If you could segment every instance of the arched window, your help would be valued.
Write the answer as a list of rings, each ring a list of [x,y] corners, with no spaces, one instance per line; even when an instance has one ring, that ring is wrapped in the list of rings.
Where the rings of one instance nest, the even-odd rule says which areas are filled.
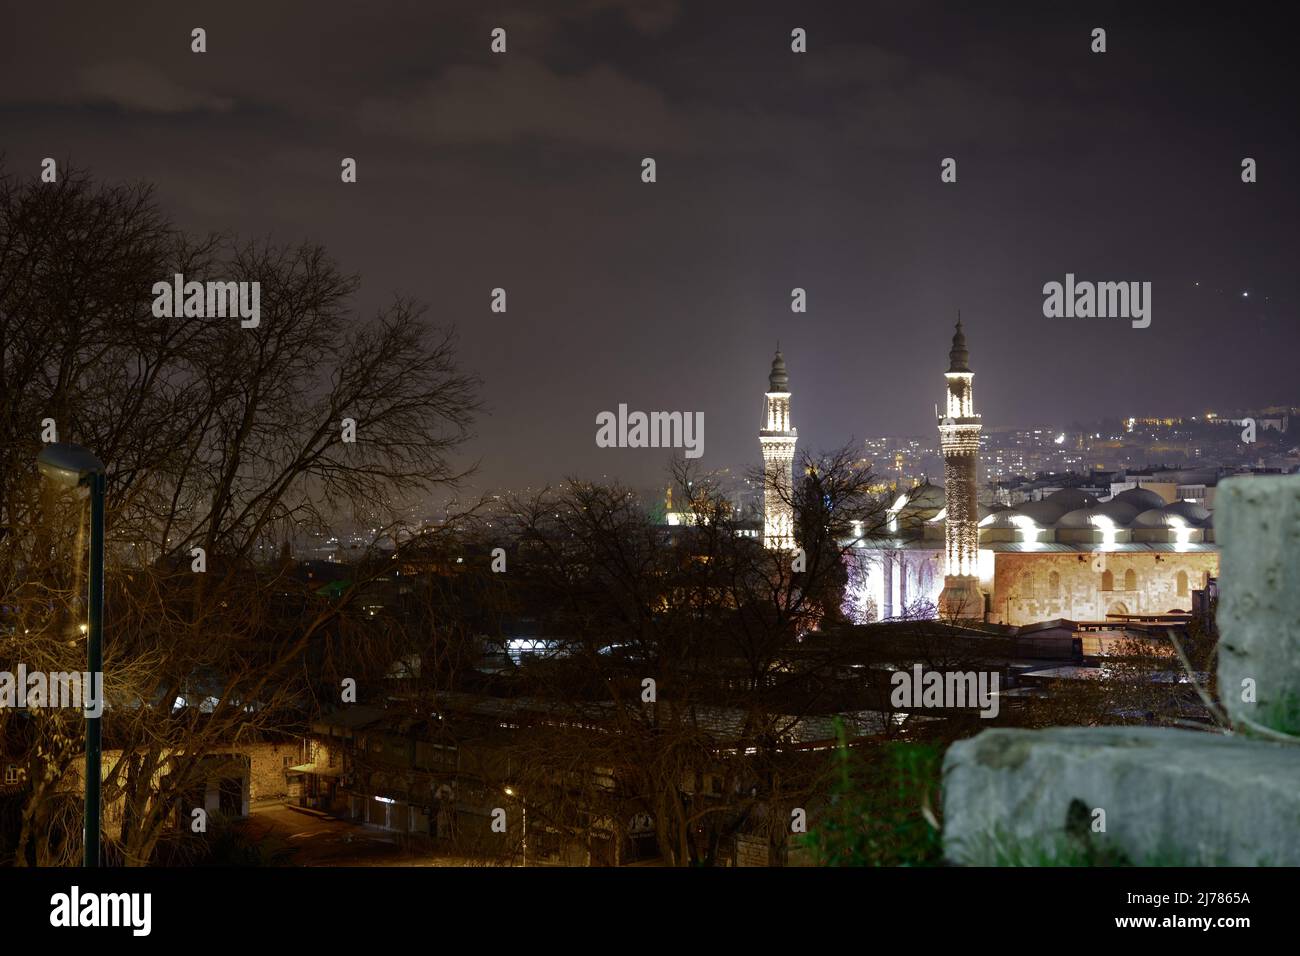
[[[1124,589],[1127,591],[1134,591],[1137,589],[1136,576],[1135,572],[1132,568],[1125,571],[1124,582]]]
[[[1057,571],[1052,571],[1049,576],[1049,596],[1054,599],[1060,597],[1060,575]]]
[[[1113,573],[1109,570],[1102,571],[1101,582],[1101,591],[1112,591],[1114,587],[1114,582]]]
[[[1185,596],[1189,594],[1188,581],[1188,574],[1184,571],[1178,571],[1176,578],[1177,595],[1181,596]]]
[[[1029,599],[1034,597],[1034,589],[1032,573],[1028,571],[1023,571],[1020,577],[1020,583],[1019,594],[1022,599]]]

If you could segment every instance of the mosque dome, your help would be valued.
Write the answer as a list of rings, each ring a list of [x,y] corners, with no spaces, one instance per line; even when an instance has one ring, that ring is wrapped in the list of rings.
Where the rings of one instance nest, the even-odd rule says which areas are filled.
[[[1140,513],[1130,504],[1112,501],[1090,507],[1076,509],[1064,515],[1057,524],[1058,527],[1076,529],[1105,527],[1110,524],[1117,528],[1128,528]]]
[[[1140,513],[1133,521],[1133,527],[1143,529],[1158,529],[1180,527],[1183,520],[1180,516],[1168,512],[1164,509],[1153,508]]]
[[[904,513],[910,513],[926,511],[936,512],[943,509],[946,505],[945,492],[943,486],[928,483],[924,483],[915,487],[899,493],[894,502],[894,508]]]
[[[1081,508],[1094,507],[1098,501],[1096,497],[1076,488],[1063,488],[1047,496],[1044,500],[1054,503],[1062,507],[1064,512],[1072,511]]]
[[[982,516],[978,526],[982,529],[1015,529],[1019,527],[1016,519],[1022,517],[1015,509],[1005,508],[998,511],[994,511]]]
[[[1213,519],[1212,513],[1201,505],[1186,501],[1178,501],[1163,507],[1163,513],[1179,516],[1192,526],[1203,527],[1212,525]]]
[[[1114,523],[1114,519],[1097,507],[1076,509],[1062,516],[1056,525],[1062,529],[1093,529],[1099,527],[1097,519],[1101,519],[1102,523]]]
[[[1138,513],[1154,508],[1163,508],[1166,504],[1165,499],[1154,491],[1142,488],[1132,488],[1112,497],[1111,502],[1120,502],[1131,505]]]
[[[1069,509],[1064,505],[1051,500],[1042,500],[1023,503],[1010,510],[1017,514],[1025,516],[1033,520],[1038,526],[1051,526],[1056,524]]]
[[[1118,526],[1128,526],[1137,516],[1144,509],[1139,507],[1134,503],[1127,501],[1112,500],[1096,505],[1094,509],[1098,514],[1108,517]]]

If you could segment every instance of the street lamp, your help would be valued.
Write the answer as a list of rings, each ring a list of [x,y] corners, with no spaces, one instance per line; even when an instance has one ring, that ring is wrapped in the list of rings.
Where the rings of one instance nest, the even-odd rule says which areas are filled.
[[[63,487],[88,487],[91,507],[90,560],[88,591],[87,665],[91,680],[102,671],[102,630],[104,583],[104,511],[105,477],[103,464],[93,453],[81,446],[65,443],[47,444],[37,458],[38,468],[48,480]],[[84,812],[83,867],[97,867],[99,863],[101,814],[101,767],[102,745],[100,717],[86,716],[86,758]]]
[[[521,866],[526,867],[527,843],[527,828],[526,805],[521,795],[519,798],[521,809],[522,831],[521,838]],[[517,796],[516,791],[511,787],[508,786],[503,789],[506,795],[513,797]]]

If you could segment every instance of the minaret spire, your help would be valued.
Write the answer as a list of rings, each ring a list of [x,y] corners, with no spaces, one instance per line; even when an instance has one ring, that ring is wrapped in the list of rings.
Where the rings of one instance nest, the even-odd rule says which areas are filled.
[[[949,357],[949,368],[945,375],[947,389],[945,413],[939,421],[940,440],[944,459],[945,491],[945,570],[944,587],[939,599],[939,612],[950,619],[984,619],[984,597],[979,587],[977,478],[981,423],[973,407],[973,373],[969,366],[969,355],[959,309]]]
[[[970,372],[969,363],[969,355],[960,314],[958,309],[956,325],[952,341],[952,348],[950,352],[950,363],[949,372]]]
[[[775,549],[793,550],[793,462],[798,431],[791,425],[789,377],[778,342],[769,375],[769,388],[765,396],[765,420],[760,432],[760,443],[764,461],[764,546]]]

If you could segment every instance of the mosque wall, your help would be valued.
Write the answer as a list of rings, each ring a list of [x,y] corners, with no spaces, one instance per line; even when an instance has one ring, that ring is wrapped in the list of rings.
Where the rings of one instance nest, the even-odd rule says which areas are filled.
[[[1191,591],[1204,587],[1206,577],[1218,574],[1218,553],[1097,552],[1068,554],[996,553],[989,616],[990,622],[1021,625],[1059,618],[1081,621],[1103,621],[1107,613],[1158,614],[1173,610],[1191,610]]]

